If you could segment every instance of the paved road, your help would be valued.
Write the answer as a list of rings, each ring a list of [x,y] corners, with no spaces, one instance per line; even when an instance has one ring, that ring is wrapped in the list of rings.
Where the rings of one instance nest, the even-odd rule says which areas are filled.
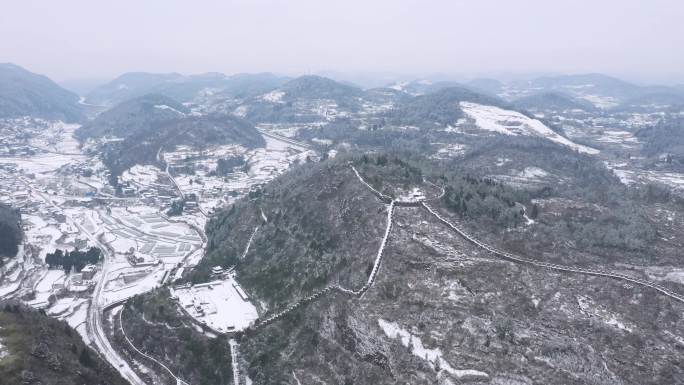
[[[26,180],[19,176],[19,180],[35,193],[48,204],[52,206],[63,213],[68,221],[77,228],[95,245],[99,248],[103,254],[102,270],[100,273],[100,277],[96,284],[86,320],[86,324],[87,330],[99,353],[119,371],[123,377],[129,381],[132,385],[145,385],[144,381],[133,371],[127,363],[112,346],[102,326],[102,318],[103,314],[101,300],[101,295],[106,279],[109,267],[108,261],[112,258],[107,247],[101,244],[98,239],[67,214],[63,212],[61,208],[56,205],[45,195],[35,188]]]

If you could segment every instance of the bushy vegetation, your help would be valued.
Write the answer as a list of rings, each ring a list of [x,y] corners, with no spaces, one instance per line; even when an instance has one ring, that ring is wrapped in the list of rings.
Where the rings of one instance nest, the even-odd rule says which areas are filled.
[[[366,271],[375,254],[367,251],[375,249],[384,230],[383,205],[356,179],[346,161],[342,158],[314,164],[305,164],[270,182],[257,194],[247,197],[215,215],[207,225],[208,253],[190,276],[195,283],[208,279],[211,267],[217,265],[225,267],[237,265],[241,283],[269,303],[276,305],[312,292],[333,281],[352,287],[360,287],[367,277]],[[242,259],[242,253],[256,226],[260,227],[252,242],[249,253]],[[262,221],[261,209],[268,218],[268,223]]]
[[[244,157],[245,156],[237,155],[235,156],[231,156],[226,158],[222,158],[218,160],[216,169],[215,173],[220,176],[224,176],[230,173],[234,172],[234,168],[242,167],[246,166],[247,163]]]
[[[18,210],[16,210],[10,206],[0,203],[0,263],[1,265],[4,257],[13,257],[18,251],[18,247],[23,237],[23,232],[21,226],[21,216]]]
[[[127,383],[114,368],[104,361],[83,342],[78,333],[65,322],[53,319],[40,312],[15,302],[0,302],[0,341],[9,354],[0,360],[0,384],[34,384],[53,385],[76,384],[111,385],[123,385]]]
[[[298,139],[306,140],[310,140],[315,138],[331,140],[333,144],[346,143],[355,145],[361,151],[381,148],[386,151],[409,152],[425,153],[433,151],[429,136],[424,132],[416,130],[393,130],[387,127],[383,129],[360,130],[350,119],[338,119],[330,123],[317,128],[306,130],[301,130],[298,134]],[[378,125],[384,126],[385,119],[380,119]]]
[[[74,250],[69,252],[58,249],[51,253],[46,254],[45,261],[51,269],[61,267],[68,274],[72,269],[76,272],[80,272],[87,264],[95,264],[99,262],[101,258],[101,252],[99,248],[91,247],[86,251]]]
[[[539,241],[549,246],[556,244],[555,239],[562,239],[578,248],[603,254],[624,251],[645,251],[657,238],[656,228],[647,217],[649,203],[672,201],[673,197],[661,188],[653,185],[636,189],[627,187],[620,183],[617,177],[597,159],[574,152],[537,139],[518,138],[514,140],[492,140],[469,152],[464,159],[453,164],[453,169],[462,174],[483,175],[500,175],[527,167],[536,167],[552,173],[553,177],[546,182],[518,188],[523,194],[517,193],[515,200],[526,205],[530,214],[534,208],[539,217],[534,227],[530,229],[535,234],[523,242],[538,245]],[[497,167],[498,159],[505,158],[515,160]],[[546,209],[537,204],[536,210],[531,201],[546,202]],[[550,203],[555,199],[561,199],[560,203]],[[458,212],[458,204],[453,209]]]
[[[464,217],[473,219],[486,218],[501,226],[509,227],[519,224],[523,219],[520,207],[515,202],[526,202],[529,198],[525,193],[508,188],[502,184],[489,178],[476,178],[469,176],[453,176],[449,179],[445,179],[445,192],[444,201],[448,208]]]
[[[642,129],[636,132],[636,135],[645,142],[644,150],[648,156],[657,156],[667,152],[665,161],[668,163],[675,163],[680,165],[684,165],[684,117],[675,115],[671,115],[658,121],[654,126]]]

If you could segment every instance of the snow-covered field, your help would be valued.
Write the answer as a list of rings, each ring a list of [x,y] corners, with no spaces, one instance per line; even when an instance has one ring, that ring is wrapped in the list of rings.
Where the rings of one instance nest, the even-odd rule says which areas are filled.
[[[249,301],[247,296],[233,277],[220,281],[215,281],[190,287],[179,287],[173,290],[172,296],[176,298],[181,306],[194,318],[215,330],[223,332],[242,330],[251,324],[258,316],[256,309]]]
[[[555,132],[538,120],[530,118],[516,111],[507,110],[497,107],[468,102],[461,102],[460,106],[464,113],[470,118],[474,120],[476,125],[481,129],[501,134],[515,136],[520,135],[537,136],[542,137],[580,152],[591,154],[598,154],[598,150],[583,145],[577,144],[562,136]]]
[[[606,162],[606,166],[611,169],[624,185],[630,185],[640,183],[650,183],[652,182],[662,184],[670,187],[675,191],[684,192],[684,174],[678,173],[653,170],[641,170],[632,168],[628,168],[628,163],[618,163]]]
[[[618,144],[625,148],[631,148],[638,144],[639,140],[631,133],[627,131],[619,130],[607,130],[602,133],[602,135],[596,139],[598,142],[607,143],[611,143]]]

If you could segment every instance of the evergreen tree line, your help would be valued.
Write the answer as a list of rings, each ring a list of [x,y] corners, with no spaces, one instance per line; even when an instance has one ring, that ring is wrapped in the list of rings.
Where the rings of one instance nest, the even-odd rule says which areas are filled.
[[[72,268],[75,272],[79,272],[88,264],[96,264],[101,259],[101,253],[100,248],[92,247],[85,251],[75,250],[70,252],[57,249],[52,253],[48,253],[46,256],[45,261],[48,265],[50,269],[63,268],[66,273],[71,272]]]

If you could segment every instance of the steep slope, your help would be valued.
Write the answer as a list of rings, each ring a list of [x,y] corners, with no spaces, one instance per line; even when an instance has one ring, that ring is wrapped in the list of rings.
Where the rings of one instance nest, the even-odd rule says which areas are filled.
[[[598,150],[582,145],[577,144],[554,131],[539,120],[531,118],[519,112],[494,106],[468,102],[460,102],[460,107],[466,117],[473,120],[475,125],[480,129],[506,135],[516,136],[520,135],[527,136],[538,136],[580,152],[591,154],[598,154]]]
[[[19,245],[22,239],[21,216],[19,211],[5,204],[0,203],[0,265],[1,265],[4,257],[13,257],[17,253]]]
[[[248,373],[256,384],[340,383],[379,384],[485,383],[642,384],[674,383],[684,372],[678,363],[682,346],[676,337],[684,331],[683,304],[650,287],[583,273],[588,270],[652,280],[645,270],[620,264],[631,245],[613,244],[594,256],[574,245],[588,234],[571,237],[568,232],[583,227],[597,235],[636,230],[619,216],[636,210],[626,204],[618,182],[592,158],[546,144],[526,147],[495,147],[462,161],[440,164],[417,157],[366,156],[334,160],[296,170],[266,186],[263,191],[217,214],[207,227],[211,250],[205,266],[237,264],[238,278],[261,309],[262,320],[284,309],[291,309],[272,322],[261,324],[241,337],[241,353],[249,363]],[[560,187],[555,179],[521,192],[496,182],[491,178],[473,177],[480,168],[496,169],[496,155],[516,160],[506,167],[543,166],[563,179]],[[388,214],[390,197],[406,203],[421,192],[429,199],[428,206],[396,204],[387,242],[383,244],[382,219]],[[526,255],[528,259],[548,262],[547,269],[492,253],[485,243]],[[295,301],[330,285],[350,290],[329,290],[302,304]],[[378,274],[362,296],[351,293],[373,272]],[[653,254],[657,239],[651,238],[635,256]],[[532,221],[525,213],[535,202],[543,206]],[[670,281],[659,284],[681,294],[684,286]],[[381,260],[362,270],[384,244]],[[602,214],[592,221],[586,210],[600,210]],[[444,195],[425,178],[445,185]],[[576,266],[575,272],[556,268],[560,265]],[[646,221],[637,227],[651,229],[656,225]],[[243,258],[243,250],[251,237],[251,246]],[[571,202],[568,207],[557,211],[562,202]]]
[[[4,384],[32,384],[55,385],[78,384],[107,385],[122,385],[127,384],[116,371],[85,345],[76,331],[72,329],[64,322],[55,320],[45,315],[17,303],[0,302],[0,381]]]
[[[8,63],[0,63],[0,118],[10,118],[28,116],[72,122],[82,120],[82,112],[78,102],[80,98],[75,94],[62,88],[48,78],[28,71],[16,65]]]
[[[639,138],[645,142],[644,149],[647,156],[660,156],[670,154],[669,163],[673,163],[681,165],[684,164],[684,118],[676,116],[669,116],[659,120],[655,125],[638,130],[636,134]]]

